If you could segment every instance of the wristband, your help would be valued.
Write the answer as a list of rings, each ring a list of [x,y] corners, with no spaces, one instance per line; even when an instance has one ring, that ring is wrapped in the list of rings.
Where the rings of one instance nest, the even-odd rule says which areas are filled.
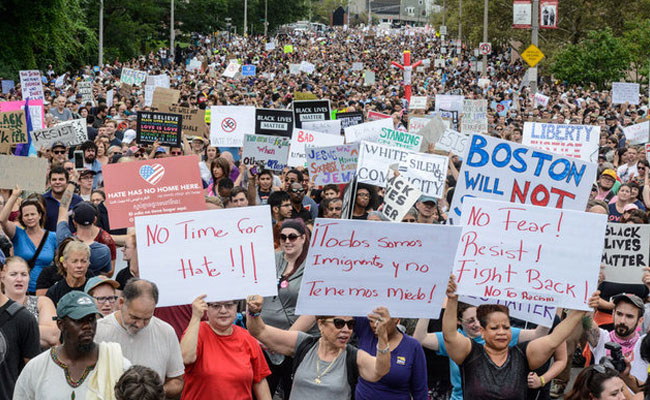
[[[541,385],[543,388],[546,384],[545,380],[543,376],[540,376]]]
[[[256,318],[260,316],[261,314],[260,312],[256,313],[252,313],[249,311],[248,310],[247,315],[253,318]]]
[[[390,352],[390,347],[388,343],[385,349],[380,349],[378,343],[377,345],[377,352],[381,354],[386,354]]]

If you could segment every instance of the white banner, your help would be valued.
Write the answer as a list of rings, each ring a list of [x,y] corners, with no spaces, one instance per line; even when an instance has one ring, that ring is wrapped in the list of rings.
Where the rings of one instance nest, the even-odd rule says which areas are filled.
[[[39,150],[50,148],[52,144],[58,141],[62,142],[67,146],[79,145],[88,140],[86,118],[71,120],[59,123],[51,128],[33,130],[31,133],[34,147]]]
[[[313,146],[328,146],[341,145],[345,142],[343,137],[320,132],[306,130],[302,129],[294,128],[292,134],[288,162],[288,166],[292,167],[301,166],[307,166],[306,149],[306,145]]]
[[[524,127],[522,143],[531,147],[581,159],[585,161],[597,162],[599,145],[600,130],[600,126],[559,124],[544,123],[524,122]]]
[[[244,134],[255,134],[255,107],[251,106],[211,106],[210,140],[212,146],[228,146],[241,147],[243,143]]]

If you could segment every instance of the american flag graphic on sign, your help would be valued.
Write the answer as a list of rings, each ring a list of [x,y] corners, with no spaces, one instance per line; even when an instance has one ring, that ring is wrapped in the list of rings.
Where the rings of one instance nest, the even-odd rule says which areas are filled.
[[[139,173],[142,178],[150,184],[154,185],[159,182],[162,178],[165,171],[164,167],[160,164],[155,164],[151,165],[145,165],[140,168]]]

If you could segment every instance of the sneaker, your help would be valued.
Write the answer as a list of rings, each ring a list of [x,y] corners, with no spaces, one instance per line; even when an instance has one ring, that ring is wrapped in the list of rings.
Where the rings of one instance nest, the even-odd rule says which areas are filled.
[[[562,397],[564,393],[565,388],[565,384],[554,380],[551,385],[550,394],[551,399],[556,399]]]

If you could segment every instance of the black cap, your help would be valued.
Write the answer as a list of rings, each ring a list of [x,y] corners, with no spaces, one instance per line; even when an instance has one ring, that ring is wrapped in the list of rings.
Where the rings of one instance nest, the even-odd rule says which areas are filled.
[[[51,150],[53,150],[55,148],[60,147],[67,148],[67,146],[61,141],[55,141],[51,146]]]
[[[97,216],[97,212],[95,206],[88,202],[84,201],[76,205],[73,209],[73,219],[78,225],[88,226],[92,224]]]

